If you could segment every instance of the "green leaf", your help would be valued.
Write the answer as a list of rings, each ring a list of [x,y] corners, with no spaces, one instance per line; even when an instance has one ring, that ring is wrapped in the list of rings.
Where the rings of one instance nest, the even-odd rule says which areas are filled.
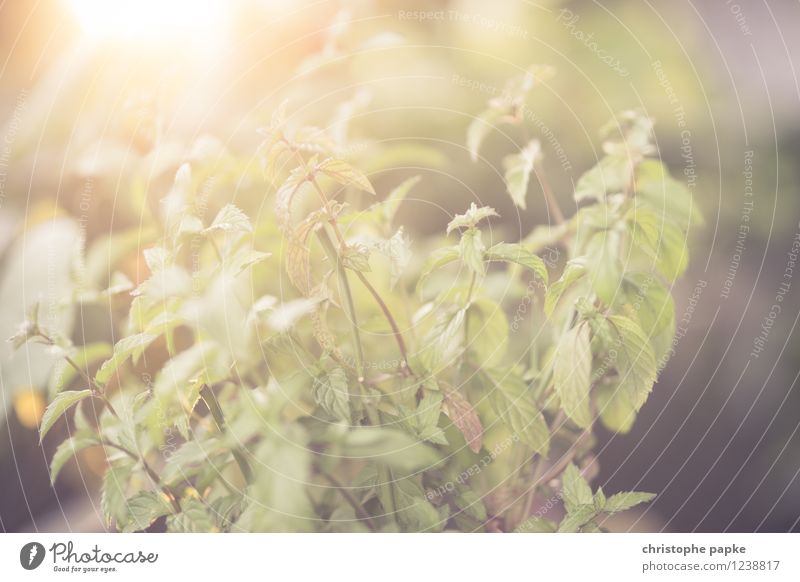
[[[137,359],[151,343],[155,340],[157,336],[145,333],[139,333],[122,339],[115,344],[113,356],[108,360],[106,360],[98,371],[95,377],[95,381],[101,385],[105,385],[111,378],[120,366],[129,358]]]
[[[613,513],[623,511],[631,508],[642,503],[647,503],[656,497],[655,494],[643,492],[622,492],[613,495],[607,499],[603,509],[604,513]]]
[[[641,252],[647,257],[651,259],[657,270],[666,278],[671,281],[675,280],[684,272],[688,265],[688,258],[687,237],[683,230],[674,223],[664,219],[657,212],[647,208],[636,208],[631,214],[632,218],[630,244],[634,250]]]
[[[62,468],[68,460],[83,450],[96,445],[100,444],[99,439],[93,435],[77,435],[62,442],[56,450],[50,464],[50,476],[51,484],[54,484]]]
[[[377,243],[376,247],[378,251],[388,258],[390,262],[390,289],[394,289],[401,278],[412,257],[412,253],[410,249],[410,240],[404,233],[402,225],[390,239]]]
[[[369,260],[369,251],[365,248],[361,248],[349,247],[340,254],[340,258],[345,268],[360,272],[367,272],[371,271]]]
[[[453,230],[460,229],[473,229],[482,221],[491,217],[499,217],[494,208],[486,206],[479,207],[473,202],[468,210],[464,214],[456,215],[449,223],[447,227],[447,234],[450,234]]]
[[[647,337],[636,323],[630,319],[623,316],[610,316],[609,321],[613,326],[618,336],[617,348],[618,356],[615,363],[620,377],[620,389],[627,395],[637,411],[645,402],[656,380],[657,370],[654,354]]]
[[[400,422],[403,427],[416,436],[419,440],[441,445],[447,445],[448,443],[443,430],[438,426],[443,402],[443,395],[438,389],[422,388],[415,380],[411,386],[424,394],[413,411],[406,406],[397,405],[401,415]]]
[[[489,397],[493,407],[515,436],[545,458],[549,450],[549,429],[543,415],[536,405],[530,390],[524,381],[514,373],[509,371],[496,369],[487,369],[483,373],[489,382],[491,391]]]
[[[215,458],[226,452],[219,440],[215,438],[208,438],[201,440],[191,440],[184,443],[176,450],[167,457],[164,468],[160,474],[163,483],[170,485],[175,484],[190,478],[196,474],[201,467],[214,464]]]
[[[170,259],[170,254],[164,247],[159,246],[144,249],[143,255],[149,270],[152,272],[160,271],[164,269],[169,265]]]
[[[72,359],[78,366],[82,370],[88,375],[90,374],[90,369],[98,363],[110,357],[113,353],[113,349],[111,345],[105,342],[98,342],[84,345],[77,349],[75,353],[71,355]],[[54,367],[51,377],[49,387],[49,392],[51,396],[55,396],[59,392],[67,388],[79,375],[78,371],[73,368],[65,359],[61,359]]]
[[[547,316],[552,316],[560,298],[581,279],[586,275],[587,271],[583,264],[571,261],[567,263],[560,279],[551,285],[546,292],[544,310]]]
[[[633,173],[633,163],[626,155],[608,155],[603,158],[591,169],[581,176],[576,185],[574,195],[576,202],[580,203],[587,199],[604,200],[607,194],[622,192],[631,185]]]
[[[357,460],[369,460],[389,467],[402,475],[408,475],[415,472],[428,469],[437,464],[440,460],[437,452],[429,446],[422,443],[405,432],[390,428],[371,427],[352,430],[345,434],[342,443],[342,456]]]
[[[318,519],[309,498],[307,484],[311,483],[311,473],[312,453],[309,447],[308,438],[301,426],[297,423],[279,428],[280,432],[263,441],[255,451],[253,466],[253,480],[247,491],[249,503],[235,524],[235,528],[255,532],[307,532],[314,528]]]
[[[457,260],[460,256],[459,247],[451,246],[437,249],[429,255],[422,267],[417,283],[416,288],[419,294],[422,290],[425,282],[433,272],[448,264]]]
[[[498,366],[505,358],[507,350],[509,326],[506,316],[501,306],[488,298],[479,298],[472,301],[467,310],[467,327],[469,335],[466,339],[467,348],[481,368]]]
[[[608,305],[612,304],[615,297],[619,290],[622,277],[622,267],[620,259],[622,236],[620,232],[615,229],[597,231],[590,239],[588,245],[589,253],[586,260],[586,266],[591,284],[594,291],[603,302]]]
[[[608,430],[619,433],[626,433],[630,431],[635,421],[637,411],[626,394],[619,387],[619,381],[611,381],[597,387],[593,394],[596,406],[602,423]]]
[[[485,247],[482,239],[481,232],[475,228],[469,228],[463,233],[459,247],[460,255],[466,266],[474,273],[481,276],[485,273],[484,258]]]
[[[568,512],[572,512],[580,506],[593,505],[594,499],[589,483],[585,479],[576,465],[570,463],[564,471],[562,475],[562,495],[565,506]]]
[[[454,500],[458,508],[462,510],[466,514],[480,522],[484,522],[488,519],[487,511],[482,498],[474,491],[467,489],[459,489]]]
[[[408,478],[395,479],[389,484],[396,512],[392,517],[396,519],[402,531],[407,532],[423,532],[440,531],[444,523],[435,507],[426,499],[424,491],[413,476]],[[385,498],[386,494],[382,486],[379,490],[379,497],[386,512],[392,504]]]
[[[603,490],[602,487],[598,487],[598,489],[595,493],[594,498],[594,505],[597,511],[603,511],[604,508],[607,502],[607,499]]]
[[[694,202],[691,192],[684,184],[671,177],[667,168],[662,162],[652,159],[646,159],[639,164],[636,171],[636,192],[637,200],[652,207],[656,211],[663,212],[685,230],[692,225],[702,225],[704,220],[699,208]]]
[[[210,533],[217,532],[218,530],[214,517],[206,504],[202,501],[190,498],[182,500],[181,505],[182,510],[181,513],[169,516],[167,520],[167,530],[170,532],[193,533]]]
[[[111,525],[115,521],[119,530],[127,521],[128,510],[127,509],[126,494],[133,467],[132,463],[126,462],[113,464],[107,469],[103,481],[101,499],[101,508],[107,525]]]
[[[316,377],[313,387],[313,393],[316,403],[328,414],[338,420],[344,421],[349,424],[352,422],[347,378],[345,372],[342,368],[337,366],[333,368],[328,372],[325,372]]]
[[[463,328],[466,316],[466,310],[462,308],[438,313],[436,321],[426,335],[423,344],[425,348],[422,355],[427,369],[432,369],[445,362],[450,362],[454,356],[462,350]]]
[[[79,391],[66,391],[59,393],[46,409],[42,417],[40,428],[40,442],[55,423],[69,408],[78,402],[92,395],[92,389],[87,389]]]
[[[553,533],[557,531],[557,525],[551,521],[541,517],[532,516],[521,523],[515,528],[514,533]]]
[[[231,233],[235,232],[244,233],[249,233],[253,232],[253,227],[249,219],[245,213],[233,204],[228,204],[221,208],[210,225],[205,232],[212,232],[219,231]]]
[[[539,141],[534,139],[529,142],[519,153],[508,155],[503,160],[503,164],[505,171],[504,176],[507,190],[517,208],[526,209],[526,199],[530,176],[535,164],[538,160],[541,154],[541,147]]]
[[[585,525],[589,523],[598,514],[593,504],[579,506],[565,516],[559,525],[558,530],[559,533],[574,533],[578,531]]]
[[[619,311],[637,321],[645,334],[652,337],[667,329],[674,330],[675,322],[675,311],[674,302],[668,290],[657,276],[651,273],[640,272],[626,273],[623,280],[622,291],[617,298],[614,307]]]
[[[348,163],[342,160],[332,158],[328,158],[317,164],[317,169],[335,181],[343,185],[348,185],[352,184],[369,193],[375,195],[375,191],[367,177],[365,176]]]
[[[381,204],[383,217],[387,224],[391,224],[401,203],[406,197],[413,187],[421,181],[421,176],[417,175],[407,179],[393,189]]]
[[[556,349],[554,369],[554,386],[561,402],[561,406],[567,416],[581,428],[588,428],[592,423],[592,416],[590,408],[590,397],[592,362],[592,355],[589,328],[588,324],[581,323],[565,332],[561,338]]]
[[[141,492],[127,501],[127,522],[122,530],[126,532],[141,531],[146,529],[158,518],[172,513],[173,509],[170,503],[162,493],[150,492]]]
[[[243,247],[236,250],[233,254],[225,256],[223,260],[224,269],[228,272],[234,275],[238,275],[248,269],[265,260],[271,256],[271,253],[263,252],[251,248]]]
[[[518,264],[532,271],[546,284],[548,283],[548,272],[544,261],[537,255],[529,251],[521,244],[503,243],[499,243],[487,250],[485,254],[485,259],[491,261],[503,261]]]
[[[502,117],[502,113],[496,109],[490,108],[481,113],[470,123],[467,133],[467,145],[472,161],[477,161],[480,148],[483,142],[495,126],[495,125]]]

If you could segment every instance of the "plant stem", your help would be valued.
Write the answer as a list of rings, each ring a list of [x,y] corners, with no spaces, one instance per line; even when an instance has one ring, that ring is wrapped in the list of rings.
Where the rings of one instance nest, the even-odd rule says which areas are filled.
[[[145,471],[154,483],[158,489],[164,493],[170,501],[176,513],[180,513],[182,509],[178,500],[173,493],[161,485],[159,477],[146,461],[143,456],[139,455],[120,445],[114,443],[106,439],[101,439],[101,444],[114,448],[121,451],[129,456],[133,459],[141,462]]]
[[[224,414],[214,393],[208,385],[204,385],[199,394],[203,399],[217,425],[220,432],[224,431],[226,424]],[[234,448],[232,454],[247,483],[251,483],[252,479],[252,472],[247,461],[238,449]]]
[[[372,532],[377,532],[377,527],[362,505],[341,482],[332,475],[327,473],[322,473],[323,477],[326,478],[337,491],[351,506],[354,510],[358,518],[366,524]]]
[[[333,264],[336,270],[341,290],[345,297],[344,303],[348,316],[355,345],[358,377],[359,384],[363,385],[365,379],[364,374],[364,354],[352,294],[347,277],[346,269],[340,260],[337,251],[326,230],[321,228],[318,232],[318,237],[329,259]]]
[[[403,359],[402,366],[403,369],[413,373],[409,365],[407,349],[405,342],[396,320],[383,299],[377,291],[371,284],[363,273],[356,271],[356,276],[366,288],[378,305],[391,328],[399,350]],[[345,241],[335,217],[330,217],[329,223],[332,227],[337,240],[341,246],[345,246]],[[329,201],[316,179],[312,179],[311,182],[323,203],[327,206]]]

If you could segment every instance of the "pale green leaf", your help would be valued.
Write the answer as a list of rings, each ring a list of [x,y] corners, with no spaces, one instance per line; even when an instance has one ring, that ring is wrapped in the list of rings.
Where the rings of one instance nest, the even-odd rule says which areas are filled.
[[[480,231],[475,228],[469,228],[463,233],[459,247],[459,251],[464,264],[474,273],[481,276],[485,273],[484,256],[485,248]]]
[[[549,450],[549,442],[550,432],[544,417],[534,401],[532,393],[526,384],[521,378],[511,371],[499,369],[484,370],[484,375],[488,379],[490,392],[489,397],[493,407],[515,436],[545,458]]]
[[[455,216],[449,223],[447,227],[447,233],[450,234],[453,230],[462,229],[471,229],[475,227],[481,222],[491,217],[499,217],[494,208],[486,206],[479,207],[473,202],[465,213]]]
[[[468,128],[467,135],[467,146],[472,160],[477,161],[481,145],[485,139],[502,117],[502,113],[494,108],[489,108],[473,119]]]
[[[580,203],[587,199],[604,200],[607,194],[622,192],[632,185],[633,169],[632,161],[626,155],[608,155],[603,158],[591,169],[581,176],[576,185],[574,195],[576,202]]]
[[[416,175],[407,179],[393,189],[381,204],[383,218],[387,224],[391,224],[401,203],[406,197],[413,187],[421,181],[421,176]]]
[[[107,469],[103,480],[101,498],[101,507],[107,526],[116,521],[118,529],[122,529],[127,521],[127,509],[126,494],[133,467],[131,462],[119,462],[112,465]]]
[[[313,393],[316,403],[329,415],[348,424],[352,422],[347,378],[344,370],[338,366],[333,368],[328,372],[324,372],[315,378],[313,386]]]
[[[583,476],[577,466],[571,462],[564,471],[562,475],[562,497],[568,512],[573,512],[576,508],[586,505],[593,505],[594,501],[594,497],[589,484]]]
[[[568,262],[559,280],[552,284],[548,289],[546,293],[544,310],[548,317],[552,315],[561,297],[581,279],[584,277],[587,271],[584,265],[576,262]]]
[[[95,376],[95,381],[102,385],[107,383],[122,364],[130,358],[137,359],[151,343],[155,340],[157,336],[145,333],[139,333],[122,339],[115,344],[113,356],[109,359],[105,361]]]
[[[460,256],[459,248],[455,246],[451,246],[437,249],[429,255],[422,267],[417,283],[417,293],[422,291],[424,283],[433,272],[448,264],[457,260]]]
[[[99,439],[93,435],[89,434],[77,434],[72,437],[62,442],[56,450],[50,464],[50,476],[51,484],[54,484],[62,468],[68,460],[83,450],[96,445],[100,444]]]
[[[352,429],[345,436],[342,442],[342,452],[344,457],[356,460],[369,460],[389,467],[401,475],[406,475],[419,471],[429,469],[440,461],[438,453],[431,447],[422,443],[407,433],[396,429],[377,427]]]
[[[365,191],[374,195],[375,191],[367,177],[357,170],[347,162],[333,158],[328,158],[317,164],[317,169],[335,181],[343,185],[348,185],[352,184]]]
[[[592,422],[592,417],[590,407],[590,397],[592,362],[592,357],[589,327],[586,323],[581,323],[565,332],[562,336],[556,349],[554,371],[554,386],[561,402],[561,406],[567,416],[581,428],[588,428]]]
[[[534,169],[534,165],[541,156],[541,147],[538,140],[531,140],[519,153],[507,155],[503,160],[503,164],[505,171],[504,176],[507,190],[512,200],[517,207],[522,209],[526,209],[526,200],[529,182],[531,173]]]
[[[40,428],[40,442],[45,436],[55,423],[67,410],[78,402],[92,395],[92,389],[86,389],[79,391],[66,391],[59,393],[47,407],[42,417]]]
[[[158,518],[172,513],[173,509],[169,501],[162,493],[150,492],[141,492],[136,495],[127,501],[127,521],[122,529],[125,532],[141,531],[146,529]]]
[[[488,249],[485,254],[485,259],[491,261],[502,261],[518,264],[532,271],[547,285],[548,279],[548,272],[544,261],[537,255],[528,250],[522,244],[500,243]]]
[[[598,514],[593,504],[580,505],[566,515],[560,523],[557,531],[560,533],[574,533],[578,531],[592,520]]]
[[[656,497],[655,494],[643,492],[622,492],[613,495],[608,498],[602,510],[607,513],[613,513],[623,511],[631,508],[642,503],[647,503]]]

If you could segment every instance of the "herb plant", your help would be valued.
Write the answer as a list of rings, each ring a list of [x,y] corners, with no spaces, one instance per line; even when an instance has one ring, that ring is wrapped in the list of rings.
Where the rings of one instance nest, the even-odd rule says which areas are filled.
[[[72,456],[89,447],[102,447],[109,463],[102,485],[102,509],[109,526],[124,531],[165,528],[169,531],[600,531],[604,517],[652,499],[649,493],[593,491],[588,482],[596,474],[593,431],[599,423],[614,432],[628,432],[670,354],[675,326],[671,284],[687,268],[687,228],[700,219],[689,193],[653,155],[651,119],[634,112],[624,113],[603,130],[603,156],[574,186],[575,213],[566,218],[545,178],[539,141],[527,139],[501,161],[509,196],[523,209],[532,179],[540,182],[552,220],[517,242],[496,241],[487,227],[499,220],[495,209],[472,203],[450,221],[442,235],[412,242],[395,214],[421,179],[413,176],[381,192],[344,154],[349,146],[340,133],[299,123],[282,105],[275,113],[258,151],[272,212],[259,211],[255,220],[234,204],[219,204],[202,192],[211,170],[200,164],[182,164],[159,212],[150,212],[136,239],[150,241],[143,255],[150,276],[135,284],[117,271],[100,286],[76,267],[74,303],[99,304],[111,309],[115,341],[77,344],[39,325],[36,305],[12,341],[46,343],[64,357],[54,371],[40,437],[66,416],[69,435],[52,457],[52,481]],[[526,135],[524,98],[543,70],[535,69],[509,83],[503,98],[493,99],[468,128],[467,147],[475,160],[487,135],[500,124]],[[83,263],[129,236],[100,241],[84,253]]]

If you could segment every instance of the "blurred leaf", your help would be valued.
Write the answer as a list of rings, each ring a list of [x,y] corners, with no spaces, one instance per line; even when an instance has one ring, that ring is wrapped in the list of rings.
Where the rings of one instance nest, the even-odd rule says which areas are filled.
[[[356,460],[369,460],[389,467],[403,475],[408,475],[415,472],[428,469],[437,464],[440,459],[435,450],[402,431],[389,428],[371,427],[351,430],[345,436],[342,442],[342,452],[344,456]]]
[[[507,155],[503,160],[503,165],[505,169],[504,176],[508,193],[516,206],[522,209],[526,209],[526,200],[530,175],[534,169],[534,165],[541,156],[541,147],[538,140],[531,140],[519,153]]]
[[[485,139],[491,132],[502,117],[502,113],[495,109],[489,108],[477,116],[470,124],[467,133],[467,146],[473,161],[477,161],[481,145]]]

